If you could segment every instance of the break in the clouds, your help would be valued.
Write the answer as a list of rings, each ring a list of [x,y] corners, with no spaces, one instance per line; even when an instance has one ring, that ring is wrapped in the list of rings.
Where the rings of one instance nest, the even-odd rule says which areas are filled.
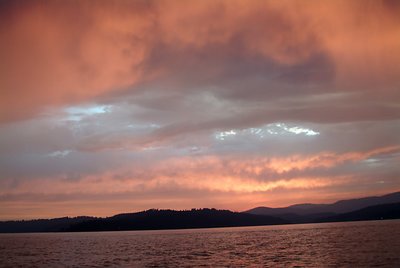
[[[400,6],[396,1],[309,1],[305,3],[289,1],[178,1],[3,1],[0,6],[0,218],[24,218],[87,214],[100,215],[151,208],[171,208],[214,207],[241,210],[260,205],[281,206],[299,202],[322,202],[399,190],[400,130]]]

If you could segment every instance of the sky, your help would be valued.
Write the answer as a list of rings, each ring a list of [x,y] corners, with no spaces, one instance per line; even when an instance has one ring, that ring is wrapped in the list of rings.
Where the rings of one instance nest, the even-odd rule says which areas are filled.
[[[0,1],[0,219],[25,219],[83,215],[104,216],[153,208],[187,209],[209,207],[241,211],[258,206],[280,207],[298,203],[329,203],[337,200],[389,193],[400,190],[400,15],[400,2],[395,0],[280,1],[254,0],[85,1],[17,1]]]

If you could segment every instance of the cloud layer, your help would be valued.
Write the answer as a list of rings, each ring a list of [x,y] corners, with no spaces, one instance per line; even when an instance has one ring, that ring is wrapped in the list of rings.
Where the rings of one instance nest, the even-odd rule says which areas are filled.
[[[56,214],[90,214],[107,215],[127,209],[134,210],[155,207],[181,208],[182,201],[189,206],[216,206],[233,209],[243,209],[258,205],[284,205],[296,202],[325,202],[341,198],[399,190],[400,100],[400,5],[395,1],[347,1],[295,3],[291,1],[250,1],[70,1],[66,2],[34,1],[6,1],[0,4],[0,187],[1,218],[48,216]],[[103,211],[93,211],[100,203],[105,204]],[[53,208],[64,203],[62,212]],[[237,203],[229,203],[233,195]]]

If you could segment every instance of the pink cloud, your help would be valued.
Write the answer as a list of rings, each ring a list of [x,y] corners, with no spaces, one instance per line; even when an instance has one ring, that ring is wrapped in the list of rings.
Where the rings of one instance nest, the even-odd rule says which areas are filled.
[[[325,54],[334,61],[337,86],[342,89],[359,90],[360,86],[370,88],[371,84],[384,86],[374,94],[378,95],[385,91],[398,97],[392,86],[398,83],[400,55],[399,21],[392,8],[377,0],[366,8],[362,1],[358,2],[337,1],[326,3],[313,2],[305,5],[299,5],[290,1],[198,1],[189,3],[161,2],[123,2],[49,3],[32,2],[28,4],[16,4],[5,8],[5,14],[2,18],[0,53],[2,58],[0,86],[2,96],[0,104],[1,122],[30,117],[40,111],[44,107],[75,103],[92,99],[107,94],[116,94],[128,86],[132,88],[145,81],[156,81],[158,77],[176,75],[172,66],[179,53],[186,50],[207,54],[212,46],[222,50],[233,49],[232,53],[241,53],[250,57],[260,57],[284,65],[294,65],[306,61],[317,52]],[[155,65],[153,55],[163,48],[173,53]],[[214,76],[222,73],[206,62],[202,72]],[[187,58],[186,61],[198,61],[198,58]]]

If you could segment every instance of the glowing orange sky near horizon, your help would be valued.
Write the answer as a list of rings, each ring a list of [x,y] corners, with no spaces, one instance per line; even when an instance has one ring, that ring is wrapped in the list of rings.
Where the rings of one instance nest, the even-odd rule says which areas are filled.
[[[400,127],[400,5],[395,1],[196,1],[133,1],[5,2],[0,9],[0,219],[112,214],[151,208],[171,208],[212,207],[242,210],[257,206],[282,206],[304,202],[331,202],[339,199],[381,194],[399,190]]]

